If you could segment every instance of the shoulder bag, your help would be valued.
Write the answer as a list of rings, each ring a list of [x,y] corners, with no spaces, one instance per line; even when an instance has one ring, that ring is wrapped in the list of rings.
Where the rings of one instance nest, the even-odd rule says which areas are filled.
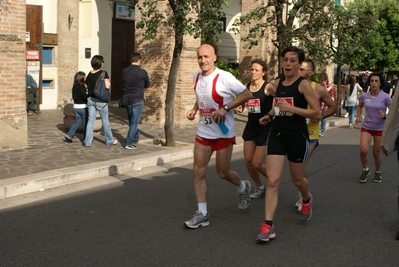
[[[100,76],[97,80],[94,89],[94,94],[96,98],[103,102],[104,102],[108,103],[111,99],[111,95],[110,90],[106,89],[105,83],[104,79],[105,73],[103,70]]]

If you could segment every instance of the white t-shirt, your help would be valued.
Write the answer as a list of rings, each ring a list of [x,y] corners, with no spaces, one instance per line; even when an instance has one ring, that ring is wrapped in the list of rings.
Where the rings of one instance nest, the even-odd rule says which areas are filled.
[[[350,84],[347,84],[346,86],[347,106],[357,106],[358,104],[358,92],[364,92],[358,83],[356,83],[353,90],[351,96],[350,93]]]
[[[223,105],[232,101],[234,97],[242,93],[246,88],[243,84],[234,77],[231,73],[215,68],[215,71],[211,74],[207,76],[203,76],[201,72],[197,72],[193,77],[194,85],[200,117],[198,125],[197,135],[201,137],[209,139],[230,138],[235,136],[234,110],[233,109],[228,112],[225,117],[225,124],[229,130],[229,133],[223,134],[218,126],[211,117],[213,112],[223,107]]]

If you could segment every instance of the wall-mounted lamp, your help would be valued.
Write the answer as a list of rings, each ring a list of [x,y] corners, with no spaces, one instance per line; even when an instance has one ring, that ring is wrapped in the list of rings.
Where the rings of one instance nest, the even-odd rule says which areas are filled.
[[[348,26],[350,27],[354,27],[356,24],[357,16],[355,15],[351,15],[349,18],[348,22]]]
[[[70,31],[74,18],[69,14],[68,17],[68,27],[69,31]]]

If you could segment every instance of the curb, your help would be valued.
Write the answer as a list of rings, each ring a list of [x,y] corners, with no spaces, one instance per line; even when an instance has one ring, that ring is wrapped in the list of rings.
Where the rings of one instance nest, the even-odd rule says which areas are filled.
[[[168,150],[157,152],[148,153],[143,157],[135,156],[116,159],[72,167],[43,172],[0,180],[0,199],[4,199],[30,193],[41,191],[48,189],[80,182],[93,179],[120,174],[131,171],[137,171],[145,167],[149,167],[159,165],[170,162],[185,159],[193,158],[193,144],[187,144],[187,147],[178,148],[174,148],[173,151]]]

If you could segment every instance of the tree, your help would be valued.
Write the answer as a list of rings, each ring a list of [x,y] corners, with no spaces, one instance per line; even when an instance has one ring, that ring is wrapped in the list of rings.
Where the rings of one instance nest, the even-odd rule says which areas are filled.
[[[341,116],[342,89],[341,84],[341,67],[346,64],[353,67],[353,64],[350,64],[350,58],[356,59],[352,56],[356,47],[352,41],[352,40],[356,40],[350,32],[355,24],[353,15],[352,17],[347,9],[342,6],[338,4],[333,7],[332,12],[331,20],[332,26],[330,32],[330,39],[328,43],[329,46],[326,52],[326,57],[331,59],[333,63],[337,65],[336,77],[337,81],[337,117]]]
[[[245,25],[251,25],[249,32],[242,40],[248,43],[252,46],[257,45],[260,38],[269,38],[278,49],[279,55],[281,50],[298,42],[302,48],[312,55],[312,58],[320,62],[326,61],[326,45],[329,39],[329,29],[331,26],[329,11],[333,8],[334,3],[330,0],[270,0],[265,4],[259,6],[245,15],[241,17],[240,22],[234,26]],[[238,32],[236,27],[234,32]],[[279,70],[281,65],[279,61]]]
[[[369,0],[356,0],[347,6],[347,13],[356,15],[358,19],[355,27],[351,32],[352,39],[349,41],[354,43],[350,56],[351,56],[352,65],[361,69],[375,70],[382,72],[399,72],[399,3],[394,0],[377,1]],[[347,47],[349,48],[350,42]]]
[[[225,16],[222,11],[222,5],[226,5],[225,0],[198,0],[194,1],[182,0],[168,0],[167,11],[163,13],[159,9],[157,0],[127,0],[128,6],[133,7],[139,10],[142,16],[141,20],[137,22],[136,27],[144,30],[143,36],[147,39],[156,39],[159,26],[170,28],[174,31],[174,46],[172,60],[169,71],[165,104],[165,122],[164,126],[166,142],[166,146],[175,146],[174,129],[174,102],[178,70],[180,65],[180,59],[183,47],[183,39],[184,35],[190,35],[196,38],[201,38],[202,43],[211,41],[214,36],[218,36],[222,30],[221,26],[218,22],[219,18]]]

